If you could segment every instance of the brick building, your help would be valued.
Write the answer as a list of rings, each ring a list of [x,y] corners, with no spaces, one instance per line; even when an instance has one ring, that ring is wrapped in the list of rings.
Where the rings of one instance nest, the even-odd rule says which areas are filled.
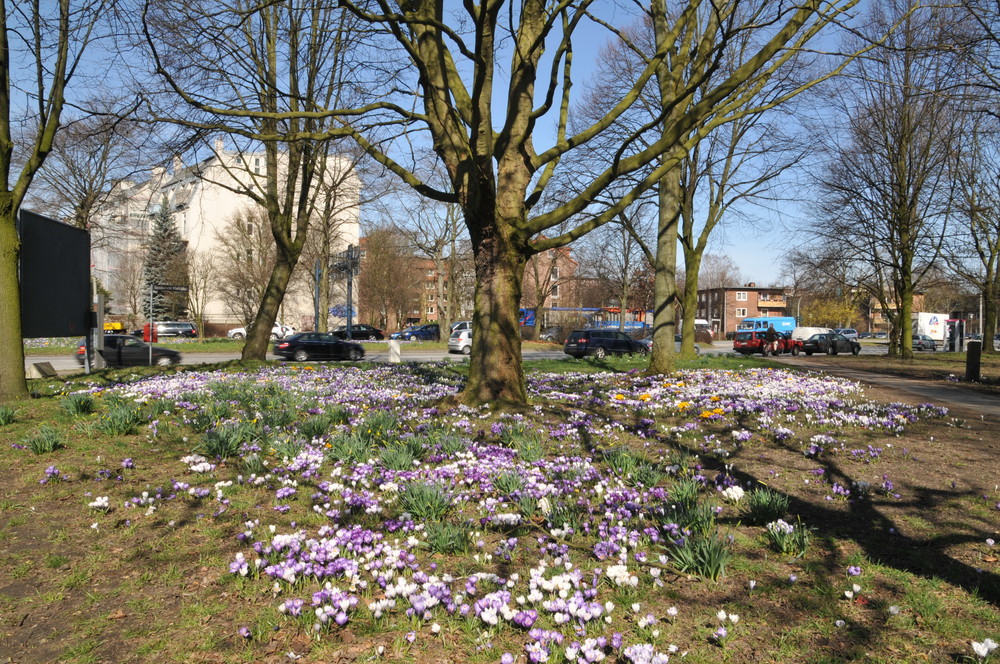
[[[698,290],[698,305],[696,318],[707,320],[716,338],[725,338],[727,334],[735,332],[739,322],[748,317],[779,317],[792,315],[785,287],[758,287],[753,281],[742,286],[732,286]]]

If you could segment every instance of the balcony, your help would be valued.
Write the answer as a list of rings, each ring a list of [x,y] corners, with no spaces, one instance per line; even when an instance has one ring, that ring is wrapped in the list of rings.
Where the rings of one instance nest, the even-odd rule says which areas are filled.
[[[768,298],[761,297],[758,301],[757,305],[759,309],[772,308],[783,308],[787,306],[787,302],[786,298],[778,296],[772,296]]]

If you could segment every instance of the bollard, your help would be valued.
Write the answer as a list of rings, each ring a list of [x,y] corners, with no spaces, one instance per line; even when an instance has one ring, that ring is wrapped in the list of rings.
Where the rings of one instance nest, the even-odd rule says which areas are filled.
[[[966,371],[965,380],[972,382],[979,382],[981,377],[981,356],[982,342],[974,340],[968,342],[967,348],[966,367]]]
[[[400,350],[400,341],[396,340],[390,340],[388,344],[389,350],[389,359],[390,363],[401,363]]]

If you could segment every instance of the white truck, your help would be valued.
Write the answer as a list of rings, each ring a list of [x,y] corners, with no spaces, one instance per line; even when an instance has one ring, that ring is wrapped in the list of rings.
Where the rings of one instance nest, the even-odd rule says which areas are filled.
[[[916,312],[912,314],[912,333],[926,335],[938,342],[943,344],[946,340],[947,334],[947,324],[948,314],[923,312]]]

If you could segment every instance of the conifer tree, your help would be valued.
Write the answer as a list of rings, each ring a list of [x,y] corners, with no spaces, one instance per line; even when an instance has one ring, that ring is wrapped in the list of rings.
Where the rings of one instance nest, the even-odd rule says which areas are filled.
[[[174,222],[167,200],[163,199],[154,217],[152,231],[148,241],[146,256],[143,268],[144,293],[143,306],[145,317],[150,317],[150,299],[149,295],[151,286],[162,286],[167,285],[188,286],[186,243],[182,240]],[[153,320],[177,320],[187,316],[187,292],[161,292],[154,289],[152,298]]]

